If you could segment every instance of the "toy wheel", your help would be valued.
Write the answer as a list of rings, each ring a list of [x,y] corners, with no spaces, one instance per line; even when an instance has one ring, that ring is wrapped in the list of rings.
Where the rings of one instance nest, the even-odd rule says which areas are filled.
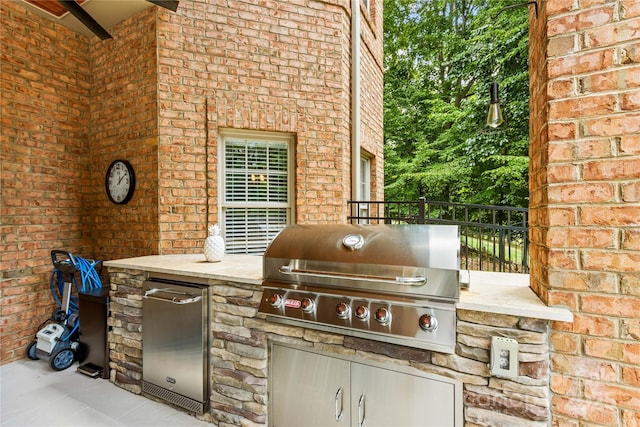
[[[75,359],[75,355],[74,351],[69,348],[64,348],[55,352],[50,359],[50,365],[52,369],[57,371],[61,371],[66,369],[72,365]]]
[[[36,353],[37,345],[37,341],[33,341],[27,346],[26,353],[27,357],[32,360],[37,360],[40,358],[38,358]]]

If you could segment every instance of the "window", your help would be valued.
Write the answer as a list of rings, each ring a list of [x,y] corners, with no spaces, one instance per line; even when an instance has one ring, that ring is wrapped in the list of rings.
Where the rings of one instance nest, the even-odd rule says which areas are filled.
[[[371,173],[370,168],[371,162],[369,157],[365,153],[361,153],[360,160],[360,201],[367,201],[371,200]],[[360,220],[358,222],[362,224],[366,224],[370,222],[366,217],[370,217],[369,203],[358,204],[358,217],[365,218]]]
[[[221,184],[221,223],[223,227],[227,253],[262,254],[278,232],[291,222],[293,211],[292,184],[293,180],[292,155],[293,138],[291,135],[262,132],[229,131],[221,131]]]

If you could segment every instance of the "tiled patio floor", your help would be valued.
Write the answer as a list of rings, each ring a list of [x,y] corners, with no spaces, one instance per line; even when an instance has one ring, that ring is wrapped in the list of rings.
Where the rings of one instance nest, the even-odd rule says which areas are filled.
[[[158,426],[213,426],[187,413],[119,388],[104,379],[94,379],[76,372],[77,362],[65,371],[54,372],[46,362],[24,359],[0,366],[0,423],[1,427],[25,426]]]

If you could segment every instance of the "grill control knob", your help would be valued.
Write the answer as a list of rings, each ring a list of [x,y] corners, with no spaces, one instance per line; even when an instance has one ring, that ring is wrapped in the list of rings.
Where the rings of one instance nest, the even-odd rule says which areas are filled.
[[[369,310],[366,306],[362,305],[359,305],[355,310],[355,316],[359,319],[366,320],[369,316]]]
[[[336,307],[336,313],[338,317],[342,319],[346,319],[350,317],[351,311],[350,305],[344,302],[340,302]]]
[[[284,301],[280,294],[272,294],[269,298],[268,302],[272,307],[277,308],[281,307],[283,305]]]
[[[390,323],[391,321],[391,314],[387,308],[383,307],[376,309],[374,316],[376,321],[382,325],[386,325]]]
[[[436,330],[438,325],[436,317],[432,315],[428,314],[423,314],[419,319],[419,325],[421,329],[428,332],[432,332]]]
[[[304,298],[301,302],[301,308],[303,312],[307,313],[311,313],[314,311],[315,307],[315,303],[312,299],[308,298]]]

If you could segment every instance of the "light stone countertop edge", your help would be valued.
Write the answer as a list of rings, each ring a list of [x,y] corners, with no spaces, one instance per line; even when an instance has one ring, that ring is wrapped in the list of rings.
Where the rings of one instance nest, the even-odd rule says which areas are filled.
[[[529,286],[529,274],[476,271],[461,271],[461,277],[468,275],[467,279],[469,283],[468,289],[461,290],[459,302],[455,305],[457,309],[541,319],[556,321],[573,322],[573,314],[568,308],[556,306],[546,306]]]
[[[457,309],[557,321],[571,322],[573,318],[571,311],[564,307],[550,307],[544,304],[529,286],[529,274],[470,271],[463,270],[460,277],[469,282],[468,289],[461,290],[459,302],[455,305]],[[221,262],[209,263],[202,254],[176,254],[174,255],[154,255],[107,261],[103,262],[106,267],[147,271],[151,273],[169,274],[190,277],[219,280],[244,284],[261,285],[263,276],[262,257],[255,255],[226,255]]]
[[[113,260],[103,262],[106,267],[146,271],[152,273],[170,274],[180,276],[219,280],[247,284],[258,285],[262,283],[263,272],[262,267],[262,257],[251,255],[226,255],[221,262],[207,262],[203,254],[173,254],[171,255],[155,255]]]

